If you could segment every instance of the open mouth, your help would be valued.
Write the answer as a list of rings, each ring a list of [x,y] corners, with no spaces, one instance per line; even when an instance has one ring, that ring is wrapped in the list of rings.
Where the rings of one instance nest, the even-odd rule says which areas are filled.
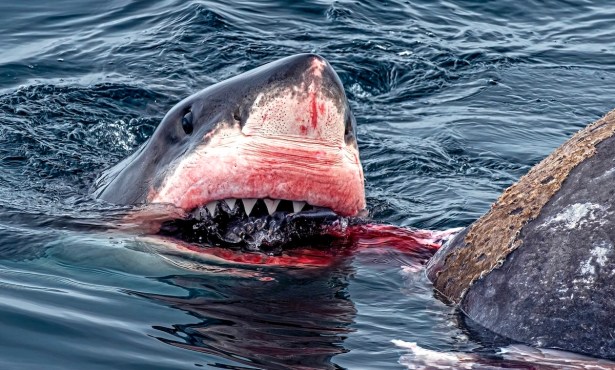
[[[227,199],[211,202],[204,206],[193,209],[186,218],[165,222],[159,232],[161,235],[174,237],[190,243],[204,244],[212,246],[234,247],[244,250],[265,252],[274,254],[289,246],[326,245],[332,240],[334,234],[339,235],[348,225],[361,222],[358,217],[343,217],[328,208],[316,207],[302,201],[266,199]]]

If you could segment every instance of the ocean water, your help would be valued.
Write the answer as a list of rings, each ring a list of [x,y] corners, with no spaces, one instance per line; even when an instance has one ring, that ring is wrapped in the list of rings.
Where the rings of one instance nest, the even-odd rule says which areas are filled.
[[[341,77],[358,123],[358,137],[365,174],[368,207],[375,222],[434,230],[466,226],[485,212],[502,191],[576,131],[615,107],[615,9],[609,1],[306,1],[144,1],[110,0],[96,3],[76,0],[0,2],[0,276],[0,369],[130,369],[259,368],[404,369],[405,350],[394,345],[391,340],[413,342],[435,351],[488,352],[496,348],[467,326],[459,312],[438,300],[422,273],[408,268],[421,262],[397,252],[359,252],[323,269],[242,266],[216,261],[200,261],[200,271],[187,270],[168,261],[149,243],[131,235],[110,231],[112,216],[126,209],[96,201],[89,196],[94,178],[133,151],[150,135],[167,110],[184,97],[200,89],[270,61],[301,52],[315,52],[327,58]]]

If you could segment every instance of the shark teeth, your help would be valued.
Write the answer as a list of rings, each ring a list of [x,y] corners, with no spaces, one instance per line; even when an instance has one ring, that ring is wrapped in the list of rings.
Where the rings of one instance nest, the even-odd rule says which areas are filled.
[[[273,215],[276,212],[287,212],[298,213],[303,211],[319,208],[312,206],[304,201],[293,201],[267,198],[263,199],[249,198],[238,199],[234,198],[230,198],[210,202],[203,206],[196,208],[192,213],[193,217],[199,221],[208,217],[213,218],[220,214],[235,214],[239,209],[239,200],[243,205],[243,210],[248,217],[255,212],[255,217],[259,217],[266,210],[269,215]]]
[[[272,215],[276,210],[281,200],[264,199],[264,202],[267,208],[269,215]]]
[[[293,201],[293,212],[296,213],[300,212],[305,206],[306,204],[306,202],[300,201]]]
[[[216,213],[217,207],[217,201],[214,201],[207,204],[206,207],[209,212],[210,216],[214,217]]]
[[[249,216],[255,205],[257,201],[257,199],[242,199],[242,202],[244,206],[244,209],[247,215]]]
[[[231,198],[230,199],[226,199],[224,200],[228,206],[231,211],[234,210],[236,203],[237,199]]]

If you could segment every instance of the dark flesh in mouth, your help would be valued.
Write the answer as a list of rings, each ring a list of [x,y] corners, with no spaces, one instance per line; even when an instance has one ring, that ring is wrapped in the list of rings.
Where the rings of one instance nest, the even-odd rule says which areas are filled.
[[[330,246],[335,240],[343,237],[345,229],[349,226],[363,224],[363,220],[357,217],[343,217],[326,208],[312,206],[304,202],[294,202],[286,200],[254,199],[226,200],[210,203],[206,206],[196,208],[185,218],[165,222],[159,231],[160,235],[180,239],[189,243],[206,246],[222,246],[245,251],[258,251],[270,254],[279,254],[284,249],[303,246]]]

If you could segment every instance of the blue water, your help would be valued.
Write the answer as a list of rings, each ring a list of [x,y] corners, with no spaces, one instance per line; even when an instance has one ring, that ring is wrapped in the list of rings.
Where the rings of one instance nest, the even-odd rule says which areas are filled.
[[[416,263],[392,251],[385,254],[360,253],[326,269],[255,268],[201,260],[198,273],[169,263],[144,240],[107,230],[110,215],[124,210],[89,199],[90,186],[99,173],[134,151],[150,134],[172,104],[202,88],[278,58],[301,52],[317,52],[329,60],[341,77],[357,120],[369,209],[377,222],[434,229],[466,226],[486,211],[501,191],[580,128],[615,107],[615,10],[610,1],[293,1],[131,1],[35,0],[16,2],[0,2],[0,282],[0,369],[93,369],[296,368],[404,369],[398,362],[404,352],[390,342],[397,338],[439,351],[489,350],[489,346],[464,326],[458,312],[439,301],[421,273],[404,272],[401,266]]]

